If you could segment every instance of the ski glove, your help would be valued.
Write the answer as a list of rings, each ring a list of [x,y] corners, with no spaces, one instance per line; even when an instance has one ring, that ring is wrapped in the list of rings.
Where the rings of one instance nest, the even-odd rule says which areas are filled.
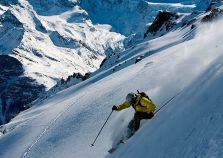
[[[117,111],[118,110],[117,106],[114,105],[112,108],[113,112],[114,110]]]

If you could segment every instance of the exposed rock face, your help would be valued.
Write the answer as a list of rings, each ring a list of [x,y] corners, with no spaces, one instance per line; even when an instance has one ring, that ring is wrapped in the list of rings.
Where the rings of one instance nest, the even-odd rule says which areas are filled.
[[[218,6],[219,6],[219,3],[220,5],[223,1],[221,0],[209,0],[207,3],[209,4],[206,10],[206,12],[210,11]]]
[[[179,18],[179,16],[175,13],[173,13],[165,11],[159,11],[159,12],[154,21],[149,27],[147,31],[144,35],[144,38],[148,36],[149,33],[155,35],[163,26],[165,30],[165,31],[169,31],[176,23],[173,21]]]
[[[0,16],[0,25],[1,23],[0,32],[0,54],[7,54],[9,53],[20,44],[21,41],[24,34],[25,29],[24,31],[23,24],[12,14],[13,13],[9,10],[4,13],[4,14]]]
[[[57,32],[58,31],[53,31],[50,35],[50,37],[52,41],[54,44],[55,45],[59,47],[70,48],[74,48],[78,47],[79,43],[78,41],[71,38],[65,37],[64,37]]]
[[[204,17],[203,18],[201,21],[204,22],[210,22],[214,20],[216,18],[221,14],[223,13],[223,10],[218,8],[211,10],[211,12],[207,15]]]
[[[0,124],[9,122],[9,121],[21,111],[27,109],[26,105],[36,99],[39,95],[45,88],[43,85],[38,84],[32,79],[23,75],[24,72],[23,65],[16,59],[7,55],[0,55],[0,68],[1,66],[0,73],[0,111],[1,115]]]

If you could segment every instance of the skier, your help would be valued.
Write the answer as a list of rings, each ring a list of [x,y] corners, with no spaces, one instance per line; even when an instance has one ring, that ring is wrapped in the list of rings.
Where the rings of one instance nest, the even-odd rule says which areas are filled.
[[[116,111],[120,111],[127,108],[131,106],[133,107],[135,111],[134,117],[129,123],[126,138],[122,138],[127,140],[128,139],[139,129],[140,125],[140,121],[143,119],[151,119],[154,115],[155,109],[156,111],[156,106],[150,98],[143,92],[136,91],[138,92],[136,93],[131,93],[127,94],[126,99],[126,100],[123,104],[116,106],[115,104],[112,108],[112,110]]]

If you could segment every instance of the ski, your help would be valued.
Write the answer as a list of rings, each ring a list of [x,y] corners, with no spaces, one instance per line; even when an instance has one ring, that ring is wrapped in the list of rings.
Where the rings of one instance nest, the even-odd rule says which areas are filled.
[[[128,142],[125,140],[120,140],[119,143],[116,144],[116,145],[107,151],[111,154],[115,152],[118,148],[120,144],[126,144]]]

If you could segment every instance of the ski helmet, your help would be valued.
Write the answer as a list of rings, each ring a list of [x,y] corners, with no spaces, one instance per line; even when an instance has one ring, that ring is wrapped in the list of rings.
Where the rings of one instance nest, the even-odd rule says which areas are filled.
[[[128,95],[127,93],[126,100],[128,102],[133,102],[133,101],[135,97],[134,93],[129,93]]]

